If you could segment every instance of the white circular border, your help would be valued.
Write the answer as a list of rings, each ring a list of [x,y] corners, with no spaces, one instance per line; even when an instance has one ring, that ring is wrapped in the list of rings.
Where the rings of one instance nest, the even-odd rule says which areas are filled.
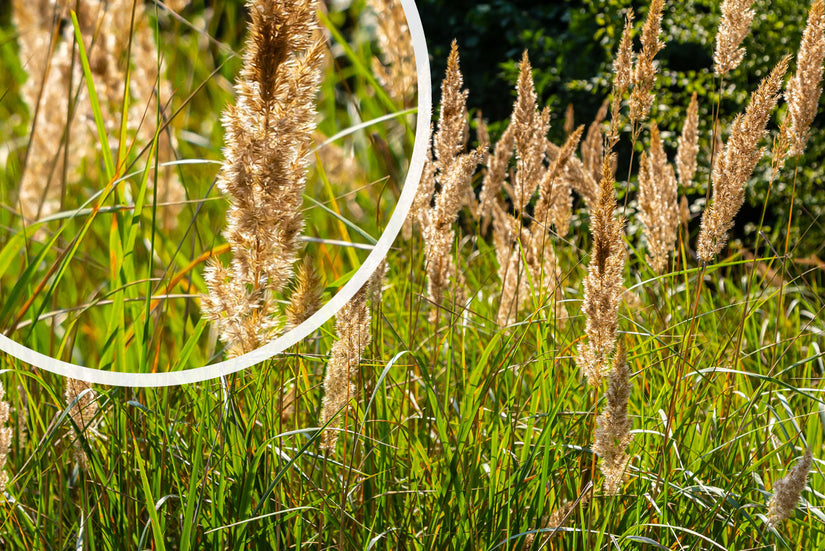
[[[398,202],[385,230],[364,262],[349,281],[323,306],[314,314],[294,329],[256,350],[231,359],[201,367],[165,373],[123,373],[89,368],[52,358],[17,343],[0,333],[0,350],[36,367],[61,375],[97,384],[130,387],[165,387],[205,381],[237,372],[262,362],[292,346],[316,330],[354,296],[367,281],[385,256],[400,231],[410,209],[424,167],[432,108],[429,60],[425,37],[419,14],[414,0],[401,0],[412,40],[417,73],[418,97],[418,106],[414,147],[409,169]]]

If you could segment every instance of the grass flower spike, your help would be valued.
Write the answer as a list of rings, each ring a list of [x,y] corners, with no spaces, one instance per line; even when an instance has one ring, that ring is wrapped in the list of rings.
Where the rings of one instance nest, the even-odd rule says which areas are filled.
[[[698,141],[699,136],[698,129],[698,104],[696,91],[692,95],[683,126],[682,133],[678,140],[678,147],[676,161],[676,165],[679,183],[683,188],[687,187],[691,184],[697,168],[697,157],[699,148]]]
[[[428,284],[428,293],[431,301],[437,306],[441,305],[450,278],[456,276],[455,282],[459,296],[464,284],[454,265],[451,253],[454,236],[452,225],[472,192],[470,185],[472,176],[483,155],[477,150],[467,154],[463,153],[467,139],[467,90],[462,90],[463,78],[460,69],[457,43],[453,41],[445,77],[442,83],[441,106],[437,129],[433,135],[432,146],[434,156],[424,171],[427,180],[422,182],[416,206],[425,209],[420,218],[423,226]],[[432,208],[427,208],[437,184],[439,184]],[[432,313],[433,320],[438,310],[434,309]]]
[[[769,76],[764,79],[752,96],[744,114],[738,115],[733,121],[730,135],[713,169],[712,176],[712,201],[703,213],[697,248],[698,257],[707,263],[723,249],[727,241],[727,234],[733,226],[734,218],[744,202],[744,188],[756,165],[764,153],[764,149],[759,147],[759,143],[766,134],[765,128],[771,113],[776,104],[784,75],[788,68],[789,58],[785,57],[778,63]]]
[[[9,478],[5,468],[9,452],[11,447],[12,429],[8,427],[10,407],[8,402],[4,401],[5,393],[5,389],[0,382],[0,496],[5,491]]]
[[[615,182],[611,168],[613,156],[609,155],[604,161],[597,202],[591,216],[591,231],[593,242],[590,261],[584,283],[584,299],[582,309],[585,315],[587,342],[579,345],[577,361],[591,385],[597,386],[610,361],[609,357],[615,349],[618,324],[618,314],[623,288],[623,273],[627,255],[623,239],[624,231],[624,219],[615,216],[616,205]]]
[[[723,0],[721,8],[722,15],[716,38],[716,46],[714,52],[714,70],[717,75],[723,76],[738,67],[745,55],[745,49],[740,46],[745,37],[748,33],[754,16],[754,12],[751,7],[755,0]]]
[[[768,509],[768,521],[771,526],[775,527],[792,515],[798,503],[807,482],[807,478],[812,466],[813,457],[810,449],[806,449],[805,453],[802,458],[792,470],[783,478],[775,482],[773,486],[774,494],[769,503]]]
[[[618,494],[629,458],[626,451],[631,441],[632,437],[630,433],[631,425],[627,410],[630,393],[629,370],[627,366],[625,348],[623,342],[619,341],[612,368],[608,375],[608,390],[606,396],[607,405],[597,419],[593,449],[601,458],[600,467],[605,479],[604,484],[605,493],[609,495]]]
[[[641,40],[642,44],[642,49],[637,58],[633,75],[633,89],[631,93],[629,117],[632,124],[646,120],[649,115],[654,99],[652,93],[655,82],[656,68],[654,61],[655,56],[664,48],[665,44],[659,38],[664,5],[664,0],[652,0],[650,4],[648,14],[643,27]]]
[[[98,410],[98,405],[95,398],[95,392],[90,384],[82,380],[67,378],[65,388],[65,398],[67,405],[72,405],[70,415],[74,424],[80,432],[78,436],[74,441],[75,449],[75,457],[82,469],[87,469],[87,460],[86,453],[79,439],[81,435],[89,442],[93,437],[92,430]]]
[[[797,58],[797,71],[787,84],[785,98],[788,104],[788,114],[791,123],[787,127],[790,138],[790,155],[800,155],[804,152],[808,139],[811,124],[816,116],[819,99],[822,91],[823,61],[825,57],[825,0],[816,0],[810,9]]]
[[[223,118],[226,135],[225,160],[218,178],[218,185],[229,197],[228,225],[224,233],[234,256],[230,267],[215,262],[205,273],[209,293],[202,298],[202,308],[206,316],[217,324],[221,338],[228,347],[230,357],[251,351],[270,340],[282,328],[276,296],[291,279],[303,223],[301,208],[313,133],[316,123],[315,101],[323,56],[323,44],[319,37],[315,0],[255,0],[247,3],[252,19],[241,76],[236,86],[237,104],[226,108]]]
[[[648,252],[648,261],[655,272],[662,274],[667,264],[668,255],[674,249],[679,221],[677,182],[672,166],[668,163],[657,125],[653,123],[650,130],[651,140],[649,154],[642,153],[639,172],[639,194],[640,216],[644,229]]]

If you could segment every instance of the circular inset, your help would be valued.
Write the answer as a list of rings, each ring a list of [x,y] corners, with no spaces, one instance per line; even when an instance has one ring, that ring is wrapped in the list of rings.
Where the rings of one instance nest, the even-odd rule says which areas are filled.
[[[0,334],[0,350],[36,367],[64,376],[104,385],[138,387],[166,387],[209,380],[243,370],[277,355],[315,331],[349,301],[367,281],[384,258],[401,229],[410,209],[424,167],[432,108],[428,54],[423,28],[414,0],[401,0],[411,36],[417,73],[418,99],[415,139],[410,164],[399,199],[383,233],[366,259],[349,281],[320,309],[298,326],[265,345],[251,352],[220,362],[200,367],[163,373],[125,373],[95,369],[59,360],[26,347]]]

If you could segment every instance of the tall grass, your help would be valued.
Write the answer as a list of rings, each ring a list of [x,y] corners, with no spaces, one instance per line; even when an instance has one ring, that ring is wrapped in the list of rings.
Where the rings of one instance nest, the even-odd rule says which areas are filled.
[[[648,247],[655,213],[671,210],[677,194],[659,191],[657,173],[672,182],[677,138],[652,130],[659,108],[696,112],[694,107],[657,105],[655,77],[655,10],[643,27],[642,70],[627,73],[576,155],[582,127],[561,146],[546,140],[549,111],[531,94],[529,63],[524,57],[512,129],[492,137],[461,108],[440,113],[450,118],[432,169],[420,207],[435,212],[449,200],[459,205],[440,218],[440,266],[432,267],[424,233],[417,229],[391,251],[381,299],[349,305],[355,355],[340,340],[344,325],[328,323],[289,352],[232,377],[170,389],[101,388],[63,393],[65,381],[4,356],[1,361],[13,435],[6,460],[0,536],[8,549],[299,549],[817,549],[825,545],[822,463],[825,424],[822,269],[800,262],[783,232],[817,223],[798,212],[780,228],[761,227],[760,238],[696,256],[700,203],[681,221],[661,267]],[[154,197],[158,139],[144,142],[123,123],[109,174],[101,152],[95,177],[63,178],[68,192],[53,218],[32,223],[14,206],[30,135],[20,92],[26,61],[1,76],[0,109],[19,114],[0,133],[9,137],[7,170],[0,177],[0,330],[29,347],[104,369],[135,371],[184,369],[228,354],[199,313],[198,296],[208,290],[202,272],[209,257],[230,258],[222,237],[226,207],[213,186],[224,140],[217,115],[231,99],[245,24],[240,6],[218,3],[209,9],[195,2],[175,16],[159,7],[146,10],[166,64],[186,69],[169,74],[175,95],[146,116],[158,137],[163,125],[178,136],[177,171],[188,195],[172,229],[160,230],[162,203]],[[346,12],[320,11],[319,18],[331,44],[317,105],[319,134],[302,207],[306,251],[331,295],[358,265],[390,212],[411,146],[409,96],[380,86],[393,67],[379,54],[375,8],[356,1]],[[736,114],[717,109],[713,119],[686,123],[676,171],[681,179],[701,180],[722,202],[724,167],[739,160],[730,144],[752,142],[756,152],[784,133],[770,106],[743,136]],[[710,137],[715,127],[732,130],[722,151],[699,154],[696,175],[680,152],[695,147],[691,132]],[[776,146],[767,170],[743,176],[742,190],[767,171],[770,185],[797,185],[793,161],[781,169]],[[616,175],[612,157],[618,139],[635,145],[629,175]],[[487,152],[466,187],[457,168],[450,187],[448,158],[475,162]],[[645,196],[666,200],[644,224],[634,199]],[[17,30],[3,26],[3,59],[17,59]],[[339,377],[343,398],[324,400],[324,375]],[[96,89],[98,80],[77,51],[85,90]],[[508,276],[522,307],[502,310]],[[757,97],[775,101],[784,81],[775,70],[769,89]],[[593,377],[585,377],[577,361],[583,350],[591,350]],[[441,299],[432,300],[433,269],[443,284]],[[98,133],[103,152],[111,142],[104,124]],[[119,117],[128,117],[129,97],[124,95]],[[463,92],[453,73],[453,101]]]

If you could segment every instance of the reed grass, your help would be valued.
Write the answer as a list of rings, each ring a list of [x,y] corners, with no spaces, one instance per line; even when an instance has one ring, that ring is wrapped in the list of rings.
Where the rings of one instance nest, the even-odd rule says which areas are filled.
[[[823,310],[821,263],[778,245],[783,229],[760,227],[760,240],[724,243],[752,185],[813,185],[781,165],[778,146],[765,175],[758,165],[770,140],[820,139],[803,129],[809,106],[818,104],[816,41],[822,1],[814,0],[792,80],[785,57],[756,88],[746,111],[738,116],[721,100],[707,121],[698,99],[673,107],[657,96],[656,65],[668,7],[654,1],[641,28],[641,52],[632,53],[633,17],[626,17],[610,96],[595,119],[577,127],[571,114],[547,110],[522,56],[511,120],[487,125],[461,82],[457,44],[452,55],[408,239],[397,242],[376,278],[336,316],[291,350],[242,373],[195,385],[165,389],[91,388],[1,357],[4,396],[0,395],[0,480],[4,481],[0,535],[8,549],[540,549],[817,549],[825,545],[822,463]],[[252,3],[252,40],[244,47],[245,15],[222,4],[186,6],[178,19],[163,11],[143,11],[167,66],[190,68],[167,74],[176,90],[168,125],[179,130],[175,155],[198,164],[177,167],[193,203],[182,204],[177,224],[164,231],[155,201],[165,108],[151,107],[155,138],[144,152],[130,150],[106,177],[90,173],[73,186],[50,220],[29,223],[15,207],[25,154],[37,139],[20,123],[21,145],[10,170],[0,175],[0,330],[31,347],[106,369],[173,370],[238,354],[301,322],[346,281],[375,241],[392,209],[410,149],[408,96],[395,94],[380,72],[402,70],[382,38],[346,26],[374,20],[376,10],[356,2],[346,14],[299,1]],[[222,320],[216,280],[236,286],[223,296],[250,333],[240,341],[199,314],[198,297]],[[703,185],[712,194],[700,221],[684,204]],[[679,138],[655,123],[663,111],[685,113]],[[801,208],[787,223],[802,233],[818,221]],[[77,107],[105,122],[105,108],[84,106],[89,87],[76,94]],[[742,47],[734,38],[717,38],[734,60]],[[634,148],[626,178],[613,163]],[[637,90],[634,125],[621,109]],[[78,51],[81,78],[99,81]],[[789,106],[778,129],[770,120],[784,100]],[[24,108],[23,94],[12,87],[4,98]],[[715,157],[700,151],[720,136]],[[555,119],[565,120],[563,133],[547,130]],[[202,268],[212,258],[224,258],[207,275]],[[229,102],[224,129],[215,116]],[[203,43],[220,58],[213,65]]]

